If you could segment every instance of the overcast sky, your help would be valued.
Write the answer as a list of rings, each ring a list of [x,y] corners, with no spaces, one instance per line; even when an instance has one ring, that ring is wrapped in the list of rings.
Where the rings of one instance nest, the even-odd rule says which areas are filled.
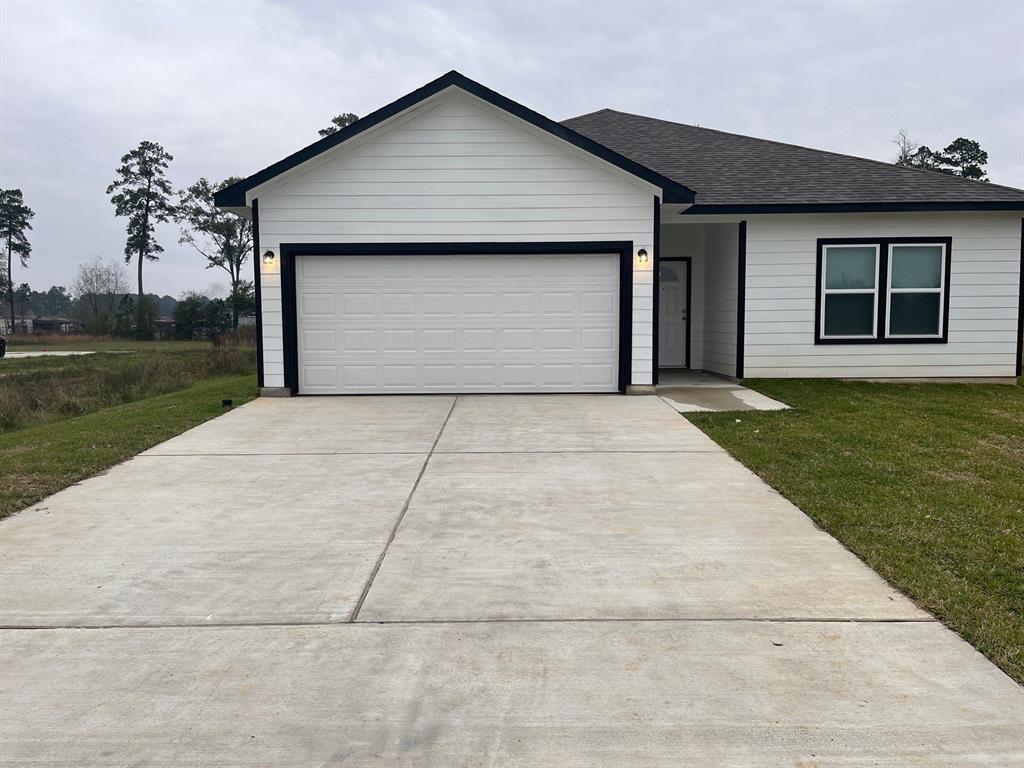
[[[105,192],[121,155],[144,139],[159,141],[175,157],[169,175],[177,188],[203,176],[216,179],[251,173],[317,139],[316,131],[342,110],[366,114],[453,68],[556,120],[605,107],[889,161],[896,131],[905,127],[913,138],[936,149],[960,135],[977,139],[990,154],[989,175],[996,182],[1024,188],[1024,2],[1003,2],[662,3],[621,2],[338,3],[328,2],[0,2],[0,187],[20,187],[35,214],[31,265],[14,276],[38,289],[72,282],[76,266],[93,255],[121,256],[125,221],[116,219]],[[157,229],[165,251],[159,263],[146,265],[146,290],[175,295],[187,289],[223,289],[224,280],[178,240],[175,226]]]

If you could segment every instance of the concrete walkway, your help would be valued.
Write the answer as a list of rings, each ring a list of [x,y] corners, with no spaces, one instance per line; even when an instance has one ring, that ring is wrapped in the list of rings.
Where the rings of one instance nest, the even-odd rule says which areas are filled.
[[[437,397],[259,399],[0,523],[0,765],[454,766],[1004,766],[1024,764],[1024,692],[978,653],[904,598],[657,397],[571,396]]]
[[[79,350],[70,351],[66,350],[33,350],[29,351],[6,351],[5,359],[17,359],[39,357],[62,357],[88,355],[95,354],[95,351]]]
[[[764,410],[787,410],[789,406],[727,378],[697,371],[681,370],[661,370],[659,376],[659,382],[655,392],[679,413]]]

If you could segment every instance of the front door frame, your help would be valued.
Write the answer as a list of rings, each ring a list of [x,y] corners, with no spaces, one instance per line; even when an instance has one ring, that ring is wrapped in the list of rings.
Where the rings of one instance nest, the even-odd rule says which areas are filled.
[[[657,289],[660,294],[660,262],[684,262],[686,269],[686,288],[685,299],[686,317],[685,340],[685,370],[691,370],[691,326],[692,310],[691,306],[692,296],[692,257],[678,257],[664,256],[659,258],[659,273],[657,277]],[[660,318],[661,308],[659,299],[658,304],[658,315],[655,319],[655,323],[660,329]],[[658,342],[660,345],[660,332]]]

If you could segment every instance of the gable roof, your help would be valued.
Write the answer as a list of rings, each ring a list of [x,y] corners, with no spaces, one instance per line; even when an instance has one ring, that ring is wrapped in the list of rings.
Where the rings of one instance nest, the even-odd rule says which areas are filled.
[[[696,203],[684,213],[955,210],[1024,210],[1023,190],[814,149],[605,109],[562,122],[567,126],[665,176],[682,181],[697,192]]]
[[[694,192],[684,184],[664,176],[614,151],[566,126],[552,120],[452,70],[431,82],[357,121],[250,176],[216,193],[214,200],[217,207],[243,207],[247,205],[246,192],[303,163],[349,140],[384,121],[451,87],[459,88],[584,150],[621,169],[660,188],[665,202],[690,203],[694,201]]]

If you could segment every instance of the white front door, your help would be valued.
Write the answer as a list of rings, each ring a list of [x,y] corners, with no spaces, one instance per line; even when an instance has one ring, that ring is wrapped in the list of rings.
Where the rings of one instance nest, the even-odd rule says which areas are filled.
[[[687,367],[686,341],[688,317],[687,294],[687,271],[685,262],[660,262],[659,270],[659,366],[669,368]]]
[[[613,254],[553,254],[508,255],[466,254],[456,255],[298,256],[296,266],[299,393],[305,394],[459,392],[616,392],[619,385],[619,255]]]

